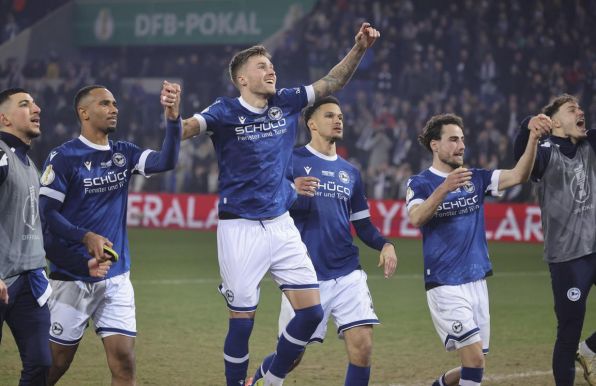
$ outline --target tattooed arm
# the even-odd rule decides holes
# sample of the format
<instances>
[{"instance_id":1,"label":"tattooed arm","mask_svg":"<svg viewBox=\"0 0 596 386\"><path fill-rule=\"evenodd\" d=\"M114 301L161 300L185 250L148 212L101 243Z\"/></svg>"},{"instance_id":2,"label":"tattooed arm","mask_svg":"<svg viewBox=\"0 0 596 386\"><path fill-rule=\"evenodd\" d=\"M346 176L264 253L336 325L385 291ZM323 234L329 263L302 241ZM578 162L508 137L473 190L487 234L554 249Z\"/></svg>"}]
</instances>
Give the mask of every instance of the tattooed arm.
<instances>
[{"instance_id":1,"label":"tattooed arm","mask_svg":"<svg viewBox=\"0 0 596 386\"><path fill-rule=\"evenodd\" d=\"M316 100L334 93L344 87L351 78L367 49L372 46L381 34L368 23L363 23L355 37L355 44L346 56L335 66L331 69L327 75L313 84Z\"/></svg>"}]
</instances>

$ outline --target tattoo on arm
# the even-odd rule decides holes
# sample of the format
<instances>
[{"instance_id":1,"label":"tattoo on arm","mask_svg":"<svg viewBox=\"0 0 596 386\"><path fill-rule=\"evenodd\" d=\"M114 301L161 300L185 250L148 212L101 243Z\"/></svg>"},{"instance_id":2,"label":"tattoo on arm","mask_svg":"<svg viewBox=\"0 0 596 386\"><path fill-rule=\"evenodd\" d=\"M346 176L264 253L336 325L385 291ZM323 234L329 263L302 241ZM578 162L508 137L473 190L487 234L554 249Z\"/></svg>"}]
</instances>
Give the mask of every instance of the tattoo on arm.
<instances>
[{"instance_id":1,"label":"tattoo on arm","mask_svg":"<svg viewBox=\"0 0 596 386\"><path fill-rule=\"evenodd\" d=\"M356 44L343 59L335 66L331 69L327 75L313 84L315 95L317 99L327 96L336 92L345 86L354 73L360 62L366 50L361 48Z\"/></svg>"}]
</instances>

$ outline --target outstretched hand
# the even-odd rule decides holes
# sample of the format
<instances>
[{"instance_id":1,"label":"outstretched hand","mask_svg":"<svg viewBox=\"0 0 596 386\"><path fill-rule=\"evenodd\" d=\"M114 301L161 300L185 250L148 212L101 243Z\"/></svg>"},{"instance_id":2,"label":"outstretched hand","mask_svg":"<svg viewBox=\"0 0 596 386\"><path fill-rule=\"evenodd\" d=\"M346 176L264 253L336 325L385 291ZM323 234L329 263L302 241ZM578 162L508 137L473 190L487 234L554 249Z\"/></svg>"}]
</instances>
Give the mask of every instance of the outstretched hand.
<instances>
[{"instance_id":1,"label":"outstretched hand","mask_svg":"<svg viewBox=\"0 0 596 386\"><path fill-rule=\"evenodd\" d=\"M363 23L355 37L355 42L364 49L370 48L380 36L380 32L371 26L370 23Z\"/></svg>"},{"instance_id":2,"label":"outstretched hand","mask_svg":"<svg viewBox=\"0 0 596 386\"><path fill-rule=\"evenodd\" d=\"M175 120L179 118L180 112L180 106L181 86L176 83L171 83L164 80L161 91L160 96L160 102L165 109L165 115L168 120Z\"/></svg>"}]
</instances>

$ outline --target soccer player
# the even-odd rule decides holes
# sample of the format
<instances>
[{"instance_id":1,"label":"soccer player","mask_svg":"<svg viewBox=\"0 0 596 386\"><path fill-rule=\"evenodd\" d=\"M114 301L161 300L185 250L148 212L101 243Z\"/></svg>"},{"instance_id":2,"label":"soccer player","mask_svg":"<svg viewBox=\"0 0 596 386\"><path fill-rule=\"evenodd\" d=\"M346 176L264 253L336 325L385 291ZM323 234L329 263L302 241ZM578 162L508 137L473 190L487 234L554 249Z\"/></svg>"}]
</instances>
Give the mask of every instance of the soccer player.
<instances>
[{"instance_id":1,"label":"soccer player","mask_svg":"<svg viewBox=\"0 0 596 386\"><path fill-rule=\"evenodd\" d=\"M317 274L324 316L309 342L322 342L326 334L328 318L333 316L339 336L344 339L349 362L344 385L369 385L372 349L372 326L379 323L373 307L372 299L366 281L367 275L361 268L358 249L353 243L350 224L354 225L358 236L370 247L380 251L379 267L383 267L385 279L392 276L397 266L397 258L393 244L384 238L371 222L369 208L360 174L357 168L336 154L336 141L343 139L343 116L339 102L336 98L330 96L320 99L304 110L304 118L311 137L310 143L293 151L293 173L299 197L290 210L290 214L294 221L308 250ZM294 313L286 297L282 295L282 307L280 315L280 335L284 335L284 329ZM253 380L256 384L275 355L271 354L258 369Z\"/></svg>"},{"instance_id":2,"label":"soccer player","mask_svg":"<svg viewBox=\"0 0 596 386\"><path fill-rule=\"evenodd\" d=\"M596 284L596 204L594 200L596 189L596 130L586 130L584 113L580 107L576 98L566 93L553 99L543 110L543 114L523 120L515 142L515 157L519 158L528 140L528 124L539 118L552 126L552 134L540 143L532 172L532 181L537 184L544 236L544 259L549 265L557 322L557 335L553 353L552 365L556 386L573 385L575 376L575 356L584 369L584 376L590 385L596 386L596 332L579 345L586 309L587 297L592 286Z\"/></svg>"},{"instance_id":3,"label":"soccer player","mask_svg":"<svg viewBox=\"0 0 596 386\"><path fill-rule=\"evenodd\" d=\"M0 301L0 341L2 336L2 326L5 320L12 333L19 351L23 366L19 385L46 385L48 370L51 364L51 356L48 344L50 320L50 315L47 302L51 289L44 271L46 265L38 207L38 195L39 189L38 170L27 154L33 139L40 136L40 109L26 89L13 88L0 91L0 198Z\"/></svg>"},{"instance_id":4,"label":"soccer player","mask_svg":"<svg viewBox=\"0 0 596 386\"><path fill-rule=\"evenodd\" d=\"M265 385L281 385L291 365L300 353L323 317L316 274L288 210L296 198L296 193L292 187L292 149L295 141L300 110L307 105L342 88L349 80L366 51L379 37L379 32L367 23L363 23L355 37L355 44L345 57L323 78L311 85L276 90L276 74L268 52L263 46L251 47L234 55L229 66L231 80L241 94L239 98L219 98L208 108L183 122L184 138L207 132L210 136L215 147L219 168L219 221L217 233L218 257L222 282L220 292L225 297L229 310L229 327L224 346L225 375L228 386L243 385L246 377L249 357L248 345L259 297L259 283L268 270L296 311L296 315L289 323L284 334L278 341L277 354L265 376Z\"/></svg>"},{"instance_id":5,"label":"soccer player","mask_svg":"<svg viewBox=\"0 0 596 386\"><path fill-rule=\"evenodd\" d=\"M444 114L431 117L419 138L419 143L433 154L432 167L408 180L406 198L409 220L415 226L420 228L423 237L424 274L428 305L435 328L447 351L457 350L462 365L447 372L434 382L433 386L457 385L468 386L481 384L484 365L484 354L488 353L490 331L488 294L485 278L493 273L488 253L484 222L484 196L488 194L499 196L503 190L526 181L529 177L536 152L536 145L539 137L548 132L545 127L532 122L529 142L525 152L513 169L503 170L468 169L463 166L464 146L463 122L460 117L452 114Z\"/></svg>"},{"instance_id":6,"label":"soccer player","mask_svg":"<svg viewBox=\"0 0 596 386\"><path fill-rule=\"evenodd\" d=\"M51 263L50 279L54 291L49 303L51 318L50 344L53 362L49 376L49 383L54 385L69 368L89 320L93 319L97 333L102 339L112 377L112 385L135 385L135 363L134 346L136 327L134 293L129 277L131 259L127 239L126 218L128 187L132 174L147 175L172 169L176 165L181 135L181 122L179 117L180 85L164 82L161 94L161 103L165 106L166 132L161 151L144 150L129 142L109 140L108 136L116 130L118 113L117 103L112 93L103 86L93 85L82 88L75 96L74 107L81 126L81 135L52 150L45 163L41 180L40 203L47 256ZM101 260L115 260L104 278L93 277L88 270L88 261L93 258ZM118 257L108 254L103 247L113 248Z\"/></svg>"}]
</instances>

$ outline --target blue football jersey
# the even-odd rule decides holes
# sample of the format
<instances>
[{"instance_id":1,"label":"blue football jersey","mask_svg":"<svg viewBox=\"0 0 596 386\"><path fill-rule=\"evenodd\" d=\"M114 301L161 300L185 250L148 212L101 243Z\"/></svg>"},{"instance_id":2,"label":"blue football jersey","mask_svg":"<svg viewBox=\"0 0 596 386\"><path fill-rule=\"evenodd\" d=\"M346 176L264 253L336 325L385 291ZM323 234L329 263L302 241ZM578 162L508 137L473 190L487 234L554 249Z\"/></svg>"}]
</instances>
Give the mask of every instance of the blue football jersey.
<instances>
[{"instance_id":1,"label":"blue football jersey","mask_svg":"<svg viewBox=\"0 0 596 386\"><path fill-rule=\"evenodd\" d=\"M300 196L290 211L296 225L306 246L316 271L319 280L328 280L346 275L360 267L359 250L353 243L350 225L352 221L370 217L370 213L359 170L338 155L332 157L321 154L308 145L294 150L293 157L293 171L294 177L308 176L317 177L320 181L315 197Z\"/></svg>"},{"instance_id":2,"label":"blue football jersey","mask_svg":"<svg viewBox=\"0 0 596 386\"><path fill-rule=\"evenodd\" d=\"M119 255L118 261L112 264L105 279L122 274L130 270L130 258L127 234L126 219L129 181L132 174L144 174L145 162L152 150L143 150L129 142L110 142L104 146L95 144L81 136L67 142L51 151L44 165L44 172L41 179L40 195L44 195L62 202L60 213L72 224L108 238L113 244L113 248ZM59 243L73 253L91 258L83 243L64 240L52 233L52 229L45 229L44 239L45 243ZM88 276L77 276L53 264L49 264L52 271L63 273L78 280L91 281L102 280Z\"/></svg>"},{"instance_id":3,"label":"blue football jersey","mask_svg":"<svg viewBox=\"0 0 596 386\"><path fill-rule=\"evenodd\" d=\"M485 232L484 211L484 197L488 194L499 196L498 185L500 170L471 169L472 178L467 185L448 194L433 216L421 229L423 238L424 276L427 289L439 285L457 285L472 282L483 278L492 273L492 267L489 257ZM439 171L431 167L418 175L411 177L407 184L407 209L426 200L446 178L447 174Z\"/></svg>"},{"instance_id":4,"label":"blue football jersey","mask_svg":"<svg viewBox=\"0 0 596 386\"><path fill-rule=\"evenodd\" d=\"M278 90L268 101L267 107L260 109L250 106L241 98L219 98L209 107L195 116L211 138L216 152L219 168L219 212L228 212L247 219L259 219L278 216L287 211L297 196L291 184L292 151L296 138L301 109L314 100L314 92L311 85L302 87Z\"/></svg>"}]
</instances>

